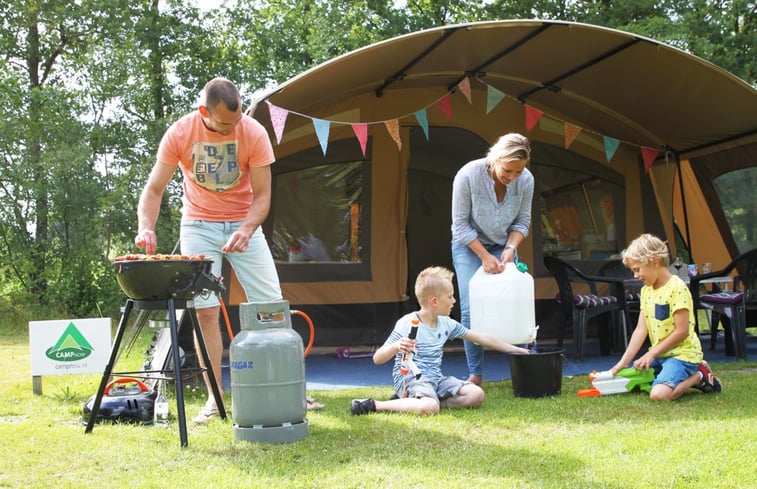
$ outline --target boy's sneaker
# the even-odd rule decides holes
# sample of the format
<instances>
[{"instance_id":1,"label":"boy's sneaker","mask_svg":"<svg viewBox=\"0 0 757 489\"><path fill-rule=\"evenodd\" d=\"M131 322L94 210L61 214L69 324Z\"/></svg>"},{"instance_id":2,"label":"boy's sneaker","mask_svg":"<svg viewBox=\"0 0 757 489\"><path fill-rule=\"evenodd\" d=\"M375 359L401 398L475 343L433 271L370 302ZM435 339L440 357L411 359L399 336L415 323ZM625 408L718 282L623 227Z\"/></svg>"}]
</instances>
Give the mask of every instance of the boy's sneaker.
<instances>
[{"instance_id":1,"label":"boy's sneaker","mask_svg":"<svg viewBox=\"0 0 757 489\"><path fill-rule=\"evenodd\" d=\"M718 378L714 375L707 362L703 360L699 365L698 370L702 377L702 378L697 388L705 392L714 392L718 393L722 391L722 385Z\"/></svg>"},{"instance_id":2,"label":"boy's sneaker","mask_svg":"<svg viewBox=\"0 0 757 489\"><path fill-rule=\"evenodd\" d=\"M352 415L360 415L367 414L372 412L376 412L375 402L371 397L366 399L356 399L352 400L351 405L351 411Z\"/></svg>"}]
</instances>

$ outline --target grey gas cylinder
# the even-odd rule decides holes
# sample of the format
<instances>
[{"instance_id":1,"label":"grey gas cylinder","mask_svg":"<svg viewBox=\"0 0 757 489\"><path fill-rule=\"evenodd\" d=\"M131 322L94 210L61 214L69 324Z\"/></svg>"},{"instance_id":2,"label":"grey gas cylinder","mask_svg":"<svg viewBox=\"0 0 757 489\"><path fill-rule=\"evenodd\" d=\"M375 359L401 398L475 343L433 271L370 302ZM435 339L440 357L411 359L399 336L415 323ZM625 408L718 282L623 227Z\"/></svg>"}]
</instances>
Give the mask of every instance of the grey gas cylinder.
<instances>
[{"instance_id":1,"label":"grey gas cylinder","mask_svg":"<svg viewBox=\"0 0 757 489\"><path fill-rule=\"evenodd\" d=\"M234 337L229 350L232 400L233 428L235 439L257 442L282 443L300 440L308 435L304 354L302 338L292 327L288 301L281 301L240 304L240 316L241 332Z\"/></svg>"}]
</instances>

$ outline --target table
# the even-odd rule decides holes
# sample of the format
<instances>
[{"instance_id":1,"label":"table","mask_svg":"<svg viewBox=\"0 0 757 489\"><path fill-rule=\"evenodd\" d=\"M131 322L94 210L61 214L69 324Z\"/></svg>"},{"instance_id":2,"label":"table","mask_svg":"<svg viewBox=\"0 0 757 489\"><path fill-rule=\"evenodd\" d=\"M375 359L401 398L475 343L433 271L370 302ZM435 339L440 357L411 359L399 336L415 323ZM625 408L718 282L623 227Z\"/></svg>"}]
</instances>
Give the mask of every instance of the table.
<instances>
[{"instance_id":1,"label":"table","mask_svg":"<svg viewBox=\"0 0 757 489\"><path fill-rule=\"evenodd\" d=\"M733 276L717 276L701 280L699 284L721 284L723 287L723 291L728 291L730 286L733 282ZM639 288L643 286L643 282L639 279L635 278L631 278L623 280L626 287L634 287ZM685 277L680 277L686 285L690 285L690 276L683 276Z\"/></svg>"}]
</instances>

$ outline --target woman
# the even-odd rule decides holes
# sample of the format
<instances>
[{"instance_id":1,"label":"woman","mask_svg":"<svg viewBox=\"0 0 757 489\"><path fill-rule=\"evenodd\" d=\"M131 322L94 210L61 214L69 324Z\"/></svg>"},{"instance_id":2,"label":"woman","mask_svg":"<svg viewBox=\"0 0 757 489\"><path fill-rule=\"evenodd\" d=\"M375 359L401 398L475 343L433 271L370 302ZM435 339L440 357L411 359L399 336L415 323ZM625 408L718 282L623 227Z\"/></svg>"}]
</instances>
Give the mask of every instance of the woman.
<instances>
[{"instance_id":1,"label":"woman","mask_svg":"<svg viewBox=\"0 0 757 489\"><path fill-rule=\"evenodd\" d=\"M530 160L530 145L527 138L517 133L510 133L501 137L490 149L486 157L469 162L458 171L453 183L452 208L452 256L460 293L461 322L466 328L470 328L469 281L480 266L489 273L504 272L505 264L516 260L518 246L528 234L531 220L531 209L534 187L534 177L526 167ZM483 347L466 341L465 348L469 372L468 382L480 385L483 378Z\"/></svg>"}]
</instances>

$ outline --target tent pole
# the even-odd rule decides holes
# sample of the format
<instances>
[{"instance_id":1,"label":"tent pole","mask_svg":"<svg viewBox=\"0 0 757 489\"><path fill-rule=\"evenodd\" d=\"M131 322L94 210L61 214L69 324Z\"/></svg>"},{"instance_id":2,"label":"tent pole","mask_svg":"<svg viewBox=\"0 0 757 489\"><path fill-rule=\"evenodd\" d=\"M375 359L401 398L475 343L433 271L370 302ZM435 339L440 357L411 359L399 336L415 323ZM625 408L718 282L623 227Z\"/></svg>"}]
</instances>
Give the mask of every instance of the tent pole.
<instances>
[{"instance_id":1,"label":"tent pole","mask_svg":"<svg viewBox=\"0 0 757 489\"><path fill-rule=\"evenodd\" d=\"M671 148L666 148L674 155L677 169L680 193L684 220L684 224L686 236L686 242L691 260L693 260L693 253L690 235L689 223L683 182L681 162L679 153Z\"/></svg>"}]
</instances>

